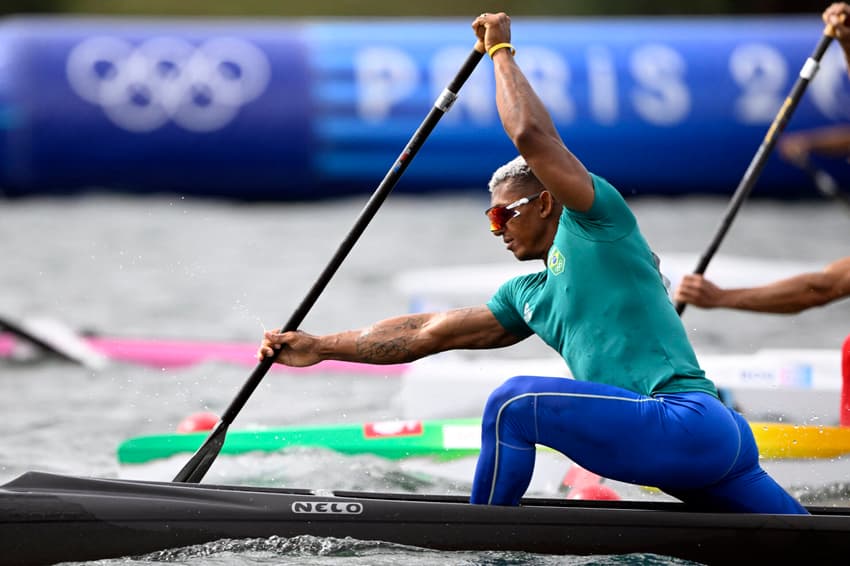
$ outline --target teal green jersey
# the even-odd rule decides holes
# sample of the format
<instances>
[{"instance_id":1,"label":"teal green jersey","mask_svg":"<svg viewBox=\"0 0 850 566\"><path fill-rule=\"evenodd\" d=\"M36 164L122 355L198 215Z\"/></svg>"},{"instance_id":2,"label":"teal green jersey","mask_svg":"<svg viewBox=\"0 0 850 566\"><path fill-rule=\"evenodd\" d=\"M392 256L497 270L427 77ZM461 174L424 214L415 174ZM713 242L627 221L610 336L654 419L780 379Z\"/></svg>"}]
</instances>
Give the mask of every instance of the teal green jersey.
<instances>
[{"instance_id":1,"label":"teal green jersey","mask_svg":"<svg viewBox=\"0 0 850 566\"><path fill-rule=\"evenodd\" d=\"M625 201L617 190L601 177L591 174L595 195L592 207L583 213L564 208L553 244L548 253L546 270L513 278L502 285L487 305L506 330L519 337L535 334L562 355L576 379L611 384L645 395L691 391L702 391L717 396L716 388L700 367L681 321L670 299L653 255Z\"/></svg>"}]
</instances>

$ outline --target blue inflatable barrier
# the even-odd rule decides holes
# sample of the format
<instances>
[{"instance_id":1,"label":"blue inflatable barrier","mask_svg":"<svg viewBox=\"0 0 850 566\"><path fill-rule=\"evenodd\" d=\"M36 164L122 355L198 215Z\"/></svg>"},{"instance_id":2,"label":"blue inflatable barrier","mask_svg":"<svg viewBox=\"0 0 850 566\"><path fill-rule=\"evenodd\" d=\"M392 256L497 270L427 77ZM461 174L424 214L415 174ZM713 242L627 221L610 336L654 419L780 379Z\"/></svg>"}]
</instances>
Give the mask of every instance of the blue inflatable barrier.
<instances>
[{"instance_id":1,"label":"blue inflatable barrier","mask_svg":"<svg viewBox=\"0 0 850 566\"><path fill-rule=\"evenodd\" d=\"M473 41L468 20L327 20L229 21L43 18L15 17L0 21L0 191L9 196L65 194L91 190L202 195L243 199L297 200L372 193L469 51ZM514 19L513 37L518 59L550 111L566 143L590 169L607 177L627 195L732 194L824 28L817 13L805 16L764 18ZM454 107L442 120L398 184L398 193L484 188L492 170L516 154L501 127L495 107L491 66L486 59L471 76ZM787 132L850 121L850 83L839 48L832 46L788 125ZM753 192L753 196L787 197L816 194L806 177L773 155ZM850 185L850 165L838 163L827 165L843 184Z\"/></svg>"}]
</instances>

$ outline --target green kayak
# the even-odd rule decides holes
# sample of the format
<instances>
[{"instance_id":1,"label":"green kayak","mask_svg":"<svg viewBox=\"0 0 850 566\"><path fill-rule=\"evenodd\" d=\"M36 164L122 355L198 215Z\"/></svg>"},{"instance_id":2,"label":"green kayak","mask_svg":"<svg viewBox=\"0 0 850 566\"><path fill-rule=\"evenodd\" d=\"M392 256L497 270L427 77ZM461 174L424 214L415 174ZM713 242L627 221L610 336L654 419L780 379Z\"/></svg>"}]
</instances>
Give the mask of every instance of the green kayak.
<instances>
[{"instance_id":1,"label":"green kayak","mask_svg":"<svg viewBox=\"0 0 850 566\"><path fill-rule=\"evenodd\" d=\"M403 420L331 425L295 426L228 431L221 453L237 454L255 451L273 452L292 447L320 447L346 454L372 454L394 460L416 457L428 457L440 460L449 460L478 454L480 447L480 418L439 420ZM120 464L138 464L186 453L194 453L209 435L208 430L199 432L161 434L136 437L123 441L118 448L118 459Z\"/></svg>"}]
</instances>

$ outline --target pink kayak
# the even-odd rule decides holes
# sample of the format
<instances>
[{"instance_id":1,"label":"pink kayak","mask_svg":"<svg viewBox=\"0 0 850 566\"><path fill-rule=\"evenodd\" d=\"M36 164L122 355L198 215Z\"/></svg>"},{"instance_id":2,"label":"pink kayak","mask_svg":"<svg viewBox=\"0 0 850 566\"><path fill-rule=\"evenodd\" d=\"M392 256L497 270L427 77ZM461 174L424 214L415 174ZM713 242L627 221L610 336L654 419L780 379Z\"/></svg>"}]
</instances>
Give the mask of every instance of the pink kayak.
<instances>
[{"instance_id":1,"label":"pink kayak","mask_svg":"<svg viewBox=\"0 0 850 566\"><path fill-rule=\"evenodd\" d=\"M258 344L254 343L222 342L193 340L141 339L94 336L82 336L78 338L87 348L109 360L163 368L183 367L206 362L226 363L253 366L257 364L256 353ZM383 365L375 365L336 361L326 361L313 366L302 368L290 368L279 365L272 366L274 370L290 373L305 373L334 372L367 375L386 376L398 376L407 369L407 364ZM15 357L20 350L31 346L16 338L11 333L0 334L0 358Z\"/></svg>"}]
</instances>

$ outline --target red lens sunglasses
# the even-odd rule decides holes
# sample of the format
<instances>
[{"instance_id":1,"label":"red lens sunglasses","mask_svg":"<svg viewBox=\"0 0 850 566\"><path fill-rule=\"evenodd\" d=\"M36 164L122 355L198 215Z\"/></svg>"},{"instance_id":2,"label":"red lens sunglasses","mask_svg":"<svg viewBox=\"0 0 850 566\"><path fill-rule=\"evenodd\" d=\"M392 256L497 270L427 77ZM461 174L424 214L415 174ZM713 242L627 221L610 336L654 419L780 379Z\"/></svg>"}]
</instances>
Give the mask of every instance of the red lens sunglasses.
<instances>
[{"instance_id":1,"label":"red lens sunglasses","mask_svg":"<svg viewBox=\"0 0 850 566\"><path fill-rule=\"evenodd\" d=\"M503 231L508 221L521 214L517 208L531 202L540 196L542 192L536 194L522 198L504 206L494 206L487 209L485 213L489 220L490 224L490 231L493 232Z\"/></svg>"}]
</instances>

